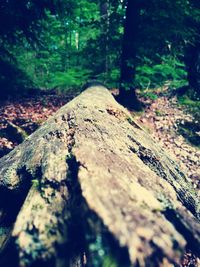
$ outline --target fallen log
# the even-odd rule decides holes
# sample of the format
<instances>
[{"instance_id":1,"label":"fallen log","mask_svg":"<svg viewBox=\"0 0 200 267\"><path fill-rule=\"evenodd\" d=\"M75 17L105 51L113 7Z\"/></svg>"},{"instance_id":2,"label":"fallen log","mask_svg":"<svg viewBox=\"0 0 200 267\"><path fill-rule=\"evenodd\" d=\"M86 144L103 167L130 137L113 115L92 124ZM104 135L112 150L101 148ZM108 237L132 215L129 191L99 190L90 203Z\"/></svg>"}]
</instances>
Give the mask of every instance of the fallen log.
<instances>
[{"instance_id":1,"label":"fallen log","mask_svg":"<svg viewBox=\"0 0 200 267\"><path fill-rule=\"evenodd\" d=\"M0 265L8 263L15 266L35 266L85 266L171 266L170 263L179 264L185 248L188 247L198 255L200 251L200 241L199 212L200 206L198 194L194 189L185 175L165 151L156 144L146 132L136 123L127 110L117 103L106 88L102 86L95 86L88 89L62 108L36 131L21 144L0 160L0 209L4 216L0 226L10 229L8 238L3 238L3 245L0 251ZM16 258L10 263L11 256Z\"/></svg>"}]
</instances>

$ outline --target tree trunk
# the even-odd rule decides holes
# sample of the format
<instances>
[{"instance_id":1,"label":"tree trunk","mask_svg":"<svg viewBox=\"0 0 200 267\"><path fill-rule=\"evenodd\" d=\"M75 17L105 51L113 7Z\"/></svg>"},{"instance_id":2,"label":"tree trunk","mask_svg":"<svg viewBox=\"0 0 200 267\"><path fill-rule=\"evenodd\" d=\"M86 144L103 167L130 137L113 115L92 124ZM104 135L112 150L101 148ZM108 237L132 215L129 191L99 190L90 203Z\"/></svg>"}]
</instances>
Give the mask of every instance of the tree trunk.
<instances>
[{"instance_id":1,"label":"tree trunk","mask_svg":"<svg viewBox=\"0 0 200 267\"><path fill-rule=\"evenodd\" d=\"M186 63L188 74L188 78L189 84L196 92L199 97L200 95L200 43L195 43L197 44L192 45L187 49L186 56Z\"/></svg>"},{"instance_id":2,"label":"tree trunk","mask_svg":"<svg viewBox=\"0 0 200 267\"><path fill-rule=\"evenodd\" d=\"M121 65L120 89L119 98L119 102L127 106L132 107L136 109L140 108L135 92L134 82L136 63L136 42L138 34L139 22L140 13L141 7L141 1L137 0L128 0L126 8L126 17L124 27L124 33L122 46Z\"/></svg>"},{"instance_id":3,"label":"tree trunk","mask_svg":"<svg viewBox=\"0 0 200 267\"><path fill-rule=\"evenodd\" d=\"M192 41L188 46L186 50L185 57L185 61L187 69L188 75L188 79L190 87L194 89L196 91L198 98L200 95L200 40L199 36L200 32L200 25L199 21L196 20L196 18L190 18L187 22L189 27L195 32L195 34ZM197 12L199 12L200 8L200 2L193 0L188 1L190 2L191 8Z\"/></svg>"},{"instance_id":4,"label":"tree trunk","mask_svg":"<svg viewBox=\"0 0 200 267\"><path fill-rule=\"evenodd\" d=\"M94 86L84 92L61 109L20 145L0 160L0 219L1 235L0 266L50 266L54 267L71 266L159 266L168 266L167 263L179 263L186 246L190 247L195 253L200 253L199 201L197 193L179 167L150 137L133 119L126 109L117 104L109 92L102 86Z\"/></svg>"},{"instance_id":5,"label":"tree trunk","mask_svg":"<svg viewBox=\"0 0 200 267\"><path fill-rule=\"evenodd\" d=\"M102 38L101 39L103 40L104 54L104 66L103 72L105 73L105 77L107 80L109 69L109 37L110 19L110 13L109 9L110 7L109 0L100 0L99 3L100 7L101 23Z\"/></svg>"}]
</instances>

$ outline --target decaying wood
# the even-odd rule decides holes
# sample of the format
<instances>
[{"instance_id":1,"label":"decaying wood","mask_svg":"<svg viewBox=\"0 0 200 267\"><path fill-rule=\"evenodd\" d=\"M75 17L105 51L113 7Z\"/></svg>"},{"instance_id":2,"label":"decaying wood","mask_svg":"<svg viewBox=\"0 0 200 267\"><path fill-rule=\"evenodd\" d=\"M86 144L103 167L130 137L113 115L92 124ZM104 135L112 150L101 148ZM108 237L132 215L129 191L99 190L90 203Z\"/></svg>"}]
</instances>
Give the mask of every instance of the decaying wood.
<instances>
[{"instance_id":1,"label":"decaying wood","mask_svg":"<svg viewBox=\"0 0 200 267\"><path fill-rule=\"evenodd\" d=\"M13 203L8 209L7 202L1 201L1 208L6 215L1 225L13 228L10 241L15 246L19 260L19 266L35 266L41 262L50 266L119 266L166 266L166 262L171 263L179 263L184 250L187 245L198 254L200 252L199 197L184 174L180 170L178 165L167 155L133 119L126 109L119 105L105 88L101 86L96 86L90 88L62 108L19 146L0 160L0 193ZM8 219L13 210L15 215ZM1 254L5 253L2 247Z\"/></svg>"}]
</instances>

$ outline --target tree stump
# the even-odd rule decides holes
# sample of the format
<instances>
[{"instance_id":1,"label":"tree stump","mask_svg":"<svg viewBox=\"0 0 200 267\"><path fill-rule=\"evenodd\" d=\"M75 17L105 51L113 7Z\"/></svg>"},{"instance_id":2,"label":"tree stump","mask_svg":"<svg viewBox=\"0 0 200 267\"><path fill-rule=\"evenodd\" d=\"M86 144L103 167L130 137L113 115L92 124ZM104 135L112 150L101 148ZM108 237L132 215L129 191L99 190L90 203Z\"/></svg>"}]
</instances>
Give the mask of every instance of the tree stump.
<instances>
[{"instance_id":1,"label":"tree stump","mask_svg":"<svg viewBox=\"0 0 200 267\"><path fill-rule=\"evenodd\" d=\"M64 106L21 144L0 160L0 257L0 266L50 266L54 267L75 266L107 267L144 266L171 266L179 263L186 247L191 248L196 254L200 253L199 198L186 176L179 167L155 141L136 123L127 110L117 103L107 89L102 86L93 86Z\"/></svg>"}]
</instances>

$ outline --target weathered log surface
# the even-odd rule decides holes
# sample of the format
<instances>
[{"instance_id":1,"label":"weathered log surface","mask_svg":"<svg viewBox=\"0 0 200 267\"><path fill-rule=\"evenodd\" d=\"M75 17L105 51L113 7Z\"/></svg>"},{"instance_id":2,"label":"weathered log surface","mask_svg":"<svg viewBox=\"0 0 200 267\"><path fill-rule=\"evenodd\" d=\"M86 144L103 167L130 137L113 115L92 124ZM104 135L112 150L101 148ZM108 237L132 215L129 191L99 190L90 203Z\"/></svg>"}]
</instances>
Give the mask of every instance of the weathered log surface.
<instances>
[{"instance_id":1,"label":"weathered log surface","mask_svg":"<svg viewBox=\"0 0 200 267\"><path fill-rule=\"evenodd\" d=\"M14 210L15 215L1 223L7 227L13 227L11 242L15 242L19 259L19 266L28 266L42 262L46 262L51 266L84 266L87 259L87 266L104 266L106 253L110 255L114 252L107 248L111 245L110 238L106 239L106 249L101 245L97 245L100 235L102 240L105 232L117 240L119 255L121 246L127 249L130 261L127 266L138 264L142 266L157 266L158 262L167 262L178 263L186 246L190 246L196 253L200 253L200 229L199 225L200 209L199 197L186 177L181 171L176 163L150 137L133 119L126 109L119 105L105 88L100 86L90 88L62 108L19 146L0 160L0 193L2 193L1 210L8 215ZM15 208L11 207L7 208L7 202L2 203L4 199L16 202ZM99 256L99 263L92 263L92 256L97 252Z\"/></svg>"}]
</instances>

